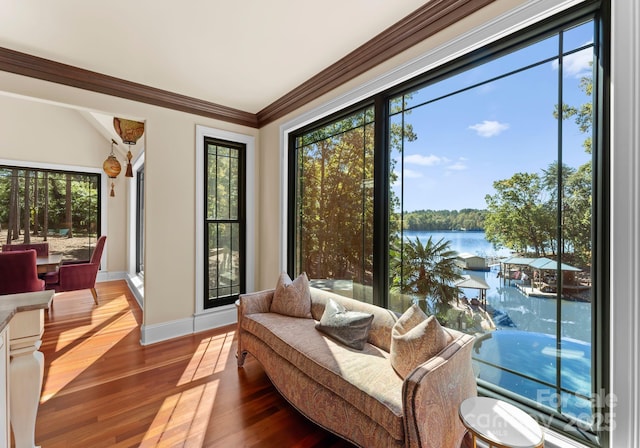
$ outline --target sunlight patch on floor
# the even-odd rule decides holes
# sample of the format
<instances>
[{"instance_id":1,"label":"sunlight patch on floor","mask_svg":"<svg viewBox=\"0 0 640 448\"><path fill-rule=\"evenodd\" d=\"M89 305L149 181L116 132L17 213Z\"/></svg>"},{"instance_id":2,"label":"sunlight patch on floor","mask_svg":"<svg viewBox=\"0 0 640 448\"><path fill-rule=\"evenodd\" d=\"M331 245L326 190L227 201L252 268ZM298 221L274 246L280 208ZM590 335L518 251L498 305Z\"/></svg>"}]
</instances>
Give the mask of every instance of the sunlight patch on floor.
<instances>
[{"instance_id":1,"label":"sunlight patch on floor","mask_svg":"<svg viewBox=\"0 0 640 448\"><path fill-rule=\"evenodd\" d=\"M121 331L131 327L130 323L123 326L123 322L132 318L130 313L121 310L121 316L94 333L92 331L105 322L101 322L85 327L86 333L91 333L91 340L75 338L70 336L66 344L59 345L56 349L56 353L68 348L72 344L77 344L65 353L60 354L57 358L50 363L48 373L44 379L43 391L40 402L44 403L59 393L94 363L107 353L112 347L129 335L130 331ZM100 335L109 333L105 340L109 342L101 346L95 342L100 340ZM49 376L63 380L56 384L51 384L48 380ZM120 337L113 337L114 329L120 327ZM72 330L77 333L78 329Z\"/></svg>"},{"instance_id":2,"label":"sunlight patch on floor","mask_svg":"<svg viewBox=\"0 0 640 448\"><path fill-rule=\"evenodd\" d=\"M166 398L139 446L146 447L202 446L213 407L219 384L219 380L215 380Z\"/></svg>"},{"instance_id":3,"label":"sunlight patch on floor","mask_svg":"<svg viewBox=\"0 0 640 448\"><path fill-rule=\"evenodd\" d=\"M190 383L196 380L204 378L216 373L222 372L225 368L228 359L230 355L235 332L232 331L219 335L202 339L192 358L178 382L178 386Z\"/></svg>"},{"instance_id":4,"label":"sunlight patch on floor","mask_svg":"<svg viewBox=\"0 0 640 448\"><path fill-rule=\"evenodd\" d=\"M92 310L90 321L85 325L78 325L66 331L60 331L55 349L56 352L64 350L68 345L76 343L79 337L83 335L91 335L94 330L104 324L115 316L120 316L117 320L121 329L136 327L137 323L131 312L128 304L125 299L123 304L116 308L110 303L109 311L106 313L101 309ZM107 327L112 331L117 328L113 323ZM126 319L130 322L125 322Z\"/></svg>"}]
</instances>

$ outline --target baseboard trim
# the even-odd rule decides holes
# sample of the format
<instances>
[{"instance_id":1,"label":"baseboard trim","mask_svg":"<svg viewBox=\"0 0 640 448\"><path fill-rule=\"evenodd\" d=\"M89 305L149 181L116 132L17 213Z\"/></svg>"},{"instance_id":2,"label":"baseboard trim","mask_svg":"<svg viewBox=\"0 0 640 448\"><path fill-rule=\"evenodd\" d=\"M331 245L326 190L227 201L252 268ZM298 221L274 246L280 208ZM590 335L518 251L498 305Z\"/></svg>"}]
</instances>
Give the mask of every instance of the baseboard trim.
<instances>
[{"instance_id":1,"label":"baseboard trim","mask_svg":"<svg viewBox=\"0 0 640 448\"><path fill-rule=\"evenodd\" d=\"M235 305L231 304L204 311L187 318L149 325L141 325L141 345L148 345L217 328L237 323L237 311ZM117 271L107 272L98 272L96 282L103 282L117 280L125 280L137 303L144 312L144 283L138 275L131 275L123 271Z\"/></svg>"},{"instance_id":2,"label":"baseboard trim","mask_svg":"<svg viewBox=\"0 0 640 448\"><path fill-rule=\"evenodd\" d=\"M234 305L229 305L216 310L193 316L193 317L155 324L141 326L141 345L148 345L217 328L234 324L237 320L237 313Z\"/></svg>"},{"instance_id":3,"label":"baseboard trim","mask_svg":"<svg viewBox=\"0 0 640 448\"><path fill-rule=\"evenodd\" d=\"M157 324L147 325L141 325L141 338L140 342L143 346L152 344L183 336L189 335L193 333L193 322L192 318L186 318Z\"/></svg>"},{"instance_id":4,"label":"baseboard trim","mask_svg":"<svg viewBox=\"0 0 640 448\"><path fill-rule=\"evenodd\" d=\"M213 310L208 310L194 316L194 332L200 332L232 324L237 322L237 311L235 305L227 305L225 306L219 307Z\"/></svg>"},{"instance_id":5,"label":"baseboard trim","mask_svg":"<svg viewBox=\"0 0 640 448\"><path fill-rule=\"evenodd\" d=\"M130 290L134 296L141 310L144 310L144 283L142 278L136 275L130 275L130 274L126 276L126 281Z\"/></svg>"}]
</instances>

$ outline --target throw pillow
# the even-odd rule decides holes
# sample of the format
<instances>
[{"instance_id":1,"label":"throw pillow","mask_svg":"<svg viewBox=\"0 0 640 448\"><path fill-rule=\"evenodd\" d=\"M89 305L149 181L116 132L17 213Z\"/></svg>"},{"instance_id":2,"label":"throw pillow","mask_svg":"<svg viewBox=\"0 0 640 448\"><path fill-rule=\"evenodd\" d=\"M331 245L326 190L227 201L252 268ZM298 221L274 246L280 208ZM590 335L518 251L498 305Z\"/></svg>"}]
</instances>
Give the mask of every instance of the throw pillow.
<instances>
[{"instance_id":1,"label":"throw pillow","mask_svg":"<svg viewBox=\"0 0 640 448\"><path fill-rule=\"evenodd\" d=\"M371 325L374 316L368 313L353 311L347 311L343 306L332 299L328 299L323 314L320 320L316 325L316 329L321 331L340 342L348 346L358 350L362 350L367 340Z\"/></svg>"},{"instance_id":2,"label":"throw pillow","mask_svg":"<svg viewBox=\"0 0 640 448\"><path fill-rule=\"evenodd\" d=\"M311 299L309 283L306 273L300 274L296 279L292 281L286 272L282 272L278 279L270 309L273 312L294 317L311 318Z\"/></svg>"},{"instance_id":3,"label":"throw pillow","mask_svg":"<svg viewBox=\"0 0 640 448\"><path fill-rule=\"evenodd\" d=\"M403 379L417 367L439 353L449 343L449 336L434 316L427 316L415 303L402 314L392 329L392 336L390 348L390 361L394 369Z\"/></svg>"}]
</instances>

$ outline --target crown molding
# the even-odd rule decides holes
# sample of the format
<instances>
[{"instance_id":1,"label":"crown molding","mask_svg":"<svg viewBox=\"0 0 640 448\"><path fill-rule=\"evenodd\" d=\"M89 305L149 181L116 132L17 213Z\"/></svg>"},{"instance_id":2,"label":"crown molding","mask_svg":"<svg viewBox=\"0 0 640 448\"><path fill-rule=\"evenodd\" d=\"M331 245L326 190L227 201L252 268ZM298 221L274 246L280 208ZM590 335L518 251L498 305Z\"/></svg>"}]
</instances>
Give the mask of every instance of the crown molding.
<instances>
[{"instance_id":1,"label":"crown molding","mask_svg":"<svg viewBox=\"0 0 640 448\"><path fill-rule=\"evenodd\" d=\"M385 30L372 39L257 113L259 127L264 126L314 100L428 38L486 6L496 0L432 0L398 22Z\"/></svg>"},{"instance_id":2,"label":"crown molding","mask_svg":"<svg viewBox=\"0 0 640 448\"><path fill-rule=\"evenodd\" d=\"M0 70L104 94L176 110L255 128L260 128L290 113L360 75L491 3L496 0L431 0L398 22L260 111L256 114L122 79L9 49L0 47Z\"/></svg>"},{"instance_id":3,"label":"crown molding","mask_svg":"<svg viewBox=\"0 0 640 448\"><path fill-rule=\"evenodd\" d=\"M256 128L258 127L256 115L251 113L213 103L199 99L137 83L50 60L9 49L0 47L0 70L43 80L149 104Z\"/></svg>"}]
</instances>

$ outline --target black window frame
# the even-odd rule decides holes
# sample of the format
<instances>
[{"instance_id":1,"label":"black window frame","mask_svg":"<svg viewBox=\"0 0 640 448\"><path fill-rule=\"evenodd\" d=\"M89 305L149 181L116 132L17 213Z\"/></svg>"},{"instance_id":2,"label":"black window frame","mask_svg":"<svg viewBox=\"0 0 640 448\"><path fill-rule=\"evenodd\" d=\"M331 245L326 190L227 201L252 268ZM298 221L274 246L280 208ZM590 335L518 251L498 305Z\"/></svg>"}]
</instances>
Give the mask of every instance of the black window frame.
<instances>
[{"instance_id":1,"label":"black window frame","mask_svg":"<svg viewBox=\"0 0 640 448\"><path fill-rule=\"evenodd\" d=\"M246 292L246 170L247 144L206 136L205 135L203 147L204 152L203 177L203 213L204 236L203 248L205 256L203 260L204 278L203 310L210 309L234 303L242 293ZM239 293L211 300L209 296L210 286L210 280L208 264L209 242L208 233L209 225L213 222L225 222L230 223L237 222L240 228L239 237ZM217 220L209 219L207 215L207 208L209 181L208 173L209 159L208 148L210 144L228 147L238 150L239 155L238 178L238 218L234 220Z\"/></svg>"},{"instance_id":2,"label":"black window frame","mask_svg":"<svg viewBox=\"0 0 640 448\"><path fill-rule=\"evenodd\" d=\"M102 179L103 173L74 170L70 170L41 167L32 167L27 164L23 165L17 165L5 164L0 166L0 169L15 170L64 175L88 176L94 178L95 182L96 196L96 210L95 233L96 237L93 242L89 238L89 245L90 249L86 258L77 259L65 257L65 261L88 261L95 245L102 234L101 224L102 222ZM2 244L6 244L5 240ZM55 254L55 249L52 250Z\"/></svg>"},{"instance_id":3,"label":"black window frame","mask_svg":"<svg viewBox=\"0 0 640 448\"><path fill-rule=\"evenodd\" d=\"M608 296L610 263L609 242L610 193L608 136L609 120L609 42L610 4L605 1L588 1L432 70L365 99L353 105L289 133L288 140L289 155L288 159L287 198L290 205L287 216L287 268L291 275L296 275L296 228L295 203L297 195L295 174L297 170L296 139L304 133L340 119L354 110L374 104L375 139L374 172L374 246L373 304L388 307L389 278L388 274L389 184L389 152L386 147L389 137L389 100L400 94L468 70L489 60L497 58L587 19L593 19L596 24L596 43L598 64L595 70L594 89L593 162L593 210L592 227L595 232L592 237L593 283L592 330L592 394L597 399L609 395L609 312L610 300ZM520 400L516 395L479 386L479 393L511 401L547 423L554 429L582 443L595 447L608 446L607 421L593 432L577 427L569 420L546 412ZM611 416L607 402L599 404L599 412Z\"/></svg>"}]
</instances>

